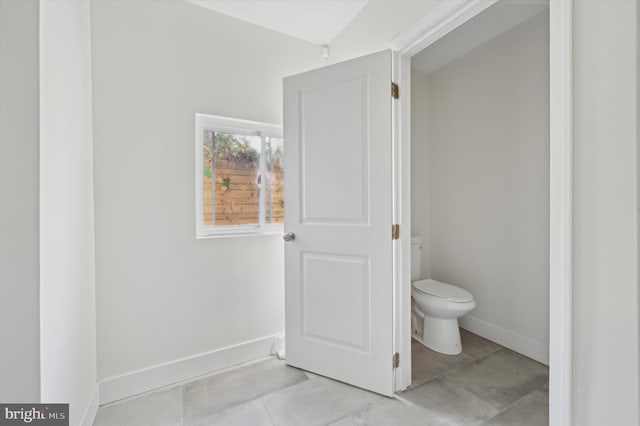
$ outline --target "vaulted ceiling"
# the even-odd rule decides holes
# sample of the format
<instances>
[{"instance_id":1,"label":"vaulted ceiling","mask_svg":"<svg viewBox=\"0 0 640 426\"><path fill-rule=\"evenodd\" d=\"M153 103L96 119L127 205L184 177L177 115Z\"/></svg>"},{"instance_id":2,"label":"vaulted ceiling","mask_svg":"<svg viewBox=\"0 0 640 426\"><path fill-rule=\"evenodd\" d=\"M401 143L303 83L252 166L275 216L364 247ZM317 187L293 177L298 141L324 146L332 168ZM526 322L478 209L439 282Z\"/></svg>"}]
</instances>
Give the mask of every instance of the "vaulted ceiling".
<instances>
[{"instance_id":1,"label":"vaulted ceiling","mask_svg":"<svg viewBox=\"0 0 640 426\"><path fill-rule=\"evenodd\" d=\"M335 38L353 19L362 10L369 0L244 0L184 0L190 3L278 32L319 45L330 44Z\"/></svg>"}]
</instances>

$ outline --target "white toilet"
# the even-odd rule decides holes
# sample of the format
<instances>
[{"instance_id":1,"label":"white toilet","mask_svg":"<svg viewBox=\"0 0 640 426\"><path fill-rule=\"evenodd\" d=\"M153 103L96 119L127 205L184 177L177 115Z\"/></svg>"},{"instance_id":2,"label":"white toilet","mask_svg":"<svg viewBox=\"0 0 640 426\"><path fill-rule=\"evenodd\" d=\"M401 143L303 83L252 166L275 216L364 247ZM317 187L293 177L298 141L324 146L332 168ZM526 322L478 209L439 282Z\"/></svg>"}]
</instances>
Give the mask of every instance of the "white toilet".
<instances>
[{"instance_id":1,"label":"white toilet","mask_svg":"<svg viewBox=\"0 0 640 426\"><path fill-rule=\"evenodd\" d=\"M462 349L458 323L458 318L468 313L477 306L470 292L456 286L431 279L421 279L422 269L422 253L423 239L419 237L412 237L412 296L415 303L412 310L412 337L430 349L444 354L455 355L461 353Z\"/></svg>"}]
</instances>

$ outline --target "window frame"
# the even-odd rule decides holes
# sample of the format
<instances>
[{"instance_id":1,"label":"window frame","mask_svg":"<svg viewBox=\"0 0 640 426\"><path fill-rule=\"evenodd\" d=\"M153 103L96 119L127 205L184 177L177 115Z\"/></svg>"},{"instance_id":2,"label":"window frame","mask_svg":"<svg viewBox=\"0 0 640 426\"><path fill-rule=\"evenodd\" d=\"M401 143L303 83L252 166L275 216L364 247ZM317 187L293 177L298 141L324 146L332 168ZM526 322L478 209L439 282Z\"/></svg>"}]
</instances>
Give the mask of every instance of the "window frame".
<instances>
[{"instance_id":1,"label":"window frame","mask_svg":"<svg viewBox=\"0 0 640 426\"><path fill-rule=\"evenodd\" d=\"M266 138L283 139L283 131L281 125L196 113L195 118L195 177L196 189L195 193L196 221L196 239L245 236L269 235L283 233L284 224L265 224L265 193L264 188L266 161L265 154ZM204 131L222 132L261 137L261 145L259 171L262 177L259 193L259 214L258 225L240 225L210 226L204 225L204 181L203 177L204 163ZM214 193L213 206L213 213L215 216L215 195Z\"/></svg>"}]
</instances>

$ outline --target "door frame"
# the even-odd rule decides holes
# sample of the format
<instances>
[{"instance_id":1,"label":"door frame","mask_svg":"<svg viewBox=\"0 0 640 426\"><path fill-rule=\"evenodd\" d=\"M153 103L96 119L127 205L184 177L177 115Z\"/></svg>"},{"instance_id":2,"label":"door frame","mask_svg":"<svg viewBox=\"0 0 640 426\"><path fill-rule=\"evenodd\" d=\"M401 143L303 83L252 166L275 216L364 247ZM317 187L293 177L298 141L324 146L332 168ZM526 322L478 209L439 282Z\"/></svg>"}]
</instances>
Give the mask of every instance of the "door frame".
<instances>
[{"instance_id":1,"label":"door frame","mask_svg":"<svg viewBox=\"0 0 640 426\"><path fill-rule=\"evenodd\" d=\"M549 293L550 321L549 358L550 383L549 418L551 426L572 425L572 296L573 162L572 46L573 0L549 0L550 28L550 258ZM400 101L393 104L393 220L401 226L400 238L394 245L394 343L401 360L399 367L395 370L395 392L402 391L411 385L411 143L411 57L483 11L500 0L450 0L441 4L419 21L393 40L389 46L393 53L392 78L400 87Z\"/></svg>"}]
</instances>

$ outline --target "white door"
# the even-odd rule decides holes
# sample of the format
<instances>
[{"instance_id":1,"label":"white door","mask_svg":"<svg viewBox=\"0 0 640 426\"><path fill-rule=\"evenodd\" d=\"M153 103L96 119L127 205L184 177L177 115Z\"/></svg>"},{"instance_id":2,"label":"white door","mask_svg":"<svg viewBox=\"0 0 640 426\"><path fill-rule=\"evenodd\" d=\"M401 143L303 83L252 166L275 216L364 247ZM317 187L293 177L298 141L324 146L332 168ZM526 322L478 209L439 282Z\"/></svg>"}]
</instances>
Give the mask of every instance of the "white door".
<instances>
[{"instance_id":1,"label":"white door","mask_svg":"<svg viewBox=\"0 0 640 426\"><path fill-rule=\"evenodd\" d=\"M385 395L393 395L393 365L392 208L392 142L391 51L385 51L290 77L284 80L285 202L285 232L294 234L294 239L285 243L286 334L286 356L288 364Z\"/></svg>"}]
</instances>

